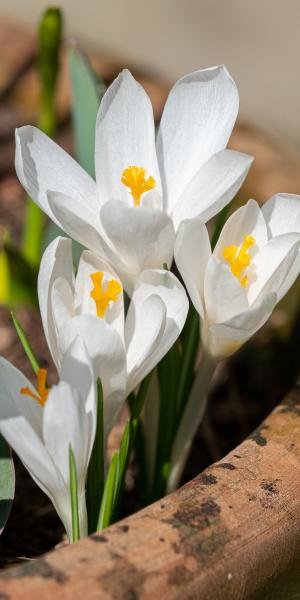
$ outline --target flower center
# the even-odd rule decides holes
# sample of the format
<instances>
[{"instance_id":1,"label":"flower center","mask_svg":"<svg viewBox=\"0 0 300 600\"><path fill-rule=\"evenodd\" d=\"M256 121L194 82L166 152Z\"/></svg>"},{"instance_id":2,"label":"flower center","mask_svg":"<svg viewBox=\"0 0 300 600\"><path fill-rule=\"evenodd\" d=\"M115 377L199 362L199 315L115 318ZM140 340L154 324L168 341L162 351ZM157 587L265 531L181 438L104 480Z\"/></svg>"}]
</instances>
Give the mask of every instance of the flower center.
<instances>
[{"instance_id":1,"label":"flower center","mask_svg":"<svg viewBox=\"0 0 300 600\"><path fill-rule=\"evenodd\" d=\"M29 396L38 402L42 406L44 406L48 397L49 392L49 388L46 387L47 371L46 369L39 369L37 373L37 393L33 392L29 387L24 387L20 389L20 394Z\"/></svg>"},{"instance_id":2,"label":"flower center","mask_svg":"<svg viewBox=\"0 0 300 600\"><path fill-rule=\"evenodd\" d=\"M237 245L229 245L223 249L222 255L229 264L231 269L232 274L239 280L242 287L246 288L248 281L248 277L242 274L245 268L249 266L251 262L251 257L248 252L249 248L255 244L256 242L255 238L249 235L245 235L243 242L239 250Z\"/></svg>"},{"instance_id":3,"label":"flower center","mask_svg":"<svg viewBox=\"0 0 300 600\"><path fill-rule=\"evenodd\" d=\"M135 166L130 166L123 170L121 181L126 187L130 188L131 192L134 202L134 206L139 206L140 204L141 195L146 192L150 190L155 188L156 184L155 179L150 175L146 180L147 171L143 167Z\"/></svg>"},{"instance_id":4,"label":"flower center","mask_svg":"<svg viewBox=\"0 0 300 600\"><path fill-rule=\"evenodd\" d=\"M103 272L95 272L90 275L92 281L94 286L90 294L96 305L97 316L103 319L110 302L114 302L118 300L118 296L122 291L122 287L119 282L113 279L107 282L107 286L104 291L102 285L103 276Z\"/></svg>"}]
</instances>

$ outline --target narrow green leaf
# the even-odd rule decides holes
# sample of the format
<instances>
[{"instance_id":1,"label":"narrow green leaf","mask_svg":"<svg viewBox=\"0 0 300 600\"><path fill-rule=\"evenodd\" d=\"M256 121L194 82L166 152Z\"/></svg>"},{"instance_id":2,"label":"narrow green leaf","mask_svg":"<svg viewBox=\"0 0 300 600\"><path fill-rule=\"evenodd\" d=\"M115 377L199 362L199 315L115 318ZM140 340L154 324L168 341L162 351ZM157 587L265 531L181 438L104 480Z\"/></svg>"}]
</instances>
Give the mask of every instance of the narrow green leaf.
<instances>
[{"instance_id":1,"label":"narrow green leaf","mask_svg":"<svg viewBox=\"0 0 300 600\"><path fill-rule=\"evenodd\" d=\"M29 360L35 374L36 374L40 368L40 366L36 358L29 341L25 333L16 316L11 311L12 320L24 350Z\"/></svg>"},{"instance_id":2,"label":"narrow green leaf","mask_svg":"<svg viewBox=\"0 0 300 600\"><path fill-rule=\"evenodd\" d=\"M84 169L93 177L95 177L94 154L95 156L95 127L97 114L100 102L105 90L104 84L99 80L93 71L87 58L77 48L70 48L68 53L69 59L69 64L72 92L72 112L74 128L76 152L77 158Z\"/></svg>"},{"instance_id":3,"label":"narrow green leaf","mask_svg":"<svg viewBox=\"0 0 300 600\"><path fill-rule=\"evenodd\" d=\"M163 496L165 492L165 488L167 481L167 465L169 461L172 447L173 438L175 434L177 418L177 407L176 398L181 362L182 359L178 339L167 354L158 365L158 375L160 394L159 421L157 439L155 469L153 481L154 485L152 499L154 500Z\"/></svg>"},{"instance_id":4,"label":"narrow green leaf","mask_svg":"<svg viewBox=\"0 0 300 600\"><path fill-rule=\"evenodd\" d=\"M180 372L177 391L177 423L180 420L189 396L194 377L196 356L199 345L200 337L200 327L199 316L193 305L190 303L189 313L183 330L182 341L183 346L182 357L180 368Z\"/></svg>"},{"instance_id":5,"label":"narrow green leaf","mask_svg":"<svg viewBox=\"0 0 300 600\"><path fill-rule=\"evenodd\" d=\"M0 434L0 534L3 530L10 513L15 491L15 474L13 461L10 450L6 442Z\"/></svg>"},{"instance_id":6,"label":"narrow green leaf","mask_svg":"<svg viewBox=\"0 0 300 600\"><path fill-rule=\"evenodd\" d=\"M50 7L44 11L39 25L38 36L39 41L37 63L41 89L40 112L38 120L38 127L50 137L54 137L57 124L57 119L55 101L55 95L57 79L59 71L59 58L62 39L62 29L63 25L62 14L59 8ZM40 262L45 216L39 207L28 197L27 202L23 232L22 251L24 257L28 263L37 268Z\"/></svg>"},{"instance_id":7,"label":"narrow green leaf","mask_svg":"<svg viewBox=\"0 0 300 600\"><path fill-rule=\"evenodd\" d=\"M97 527L97 531L100 531L109 525L111 521L113 515L114 509L114 502L116 491L116 479L118 466L119 454L118 450L113 456L111 463L109 467L104 489L98 520Z\"/></svg>"},{"instance_id":8,"label":"narrow green leaf","mask_svg":"<svg viewBox=\"0 0 300 600\"><path fill-rule=\"evenodd\" d=\"M116 473L115 492L113 502L113 516L115 516L119 508L120 501L122 494L124 486L125 476L129 461L135 435L137 421L135 420L128 419L122 437L119 452Z\"/></svg>"},{"instance_id":9,"label":"narrow green leaf","mask_svg":"<svg viewBox=\"0 0 300 600\"><path fill-rule=\"evenodd\" d=\"M41 85L41 101L39 121L39 128L52 138L55 133L57 124L56 119L55 95L57 79L59 71L59 58L62 39L62 35L63 23L62 14L59 8L50 7L44 11L40 22L38 34L39 42L37 63L39 76Z\"/></svg>"},{"instance_id":10,"label":"narrow green leaf","mask_svg":"<svg viewBox=\"0 0 300 600\"><path fill-rule=\"evenodd\" d=\"M79 512L78 511L78 489L77 474L76 463L74 453L70 444L69 447L69 461L70 483L70 499L72 519L72 543L77 542L80 538Z\"/></svg>"},{"instance_id":11,"label":"narrow green leaf","mask_svg":"<svg viewBox=\"0 0 300 600\"><path fill-rule=\"evenodd\" d=\"M86 492L87 500L88 524L89 533L92 533L96 531L97 523L104 487L104 447L103 402L103 391L100 379L98 377L97 384L97 395L98 399L97 406L97 423L96 434L94 444L88 469Z\"/></svg>"},{"instance_id":12,"label":"narrow green leaf","mask_svg":"<svg viewBox=\"0 0 300 600\"><path fill-rule=\"evenodd\" d=\"M154 371L151 371L144 379L141 384L138 391L136 397L133 392L128 398L128 400L132 418L138 418L141 412L144 405L145 399L150 383Z\"/></svg>"}]
</instances>

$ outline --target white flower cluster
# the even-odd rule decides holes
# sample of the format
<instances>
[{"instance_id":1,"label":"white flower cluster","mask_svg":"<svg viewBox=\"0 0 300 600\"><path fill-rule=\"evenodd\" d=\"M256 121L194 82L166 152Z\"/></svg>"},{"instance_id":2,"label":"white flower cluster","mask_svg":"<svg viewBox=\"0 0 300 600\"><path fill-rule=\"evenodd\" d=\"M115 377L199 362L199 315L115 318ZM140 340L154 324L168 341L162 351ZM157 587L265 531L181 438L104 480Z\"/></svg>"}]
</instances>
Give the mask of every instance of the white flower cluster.
<instances>
[{"instance_id":1,"label":"white flower cluster","mask_svg":"<svg viewBox=\"0 0 300 600\"><path fill-rule=\"evenodd\" d=\"M270 199L261 209L253 199L228 218L213 253L205 224L230 202L244 181L252 161L251 156L226 149L238 112L238 91L225 66L192 72L178 81L169 94L156 138L151 102L144 90L127 70L123 71L104 94L97 117L95 151L96 182L65 152L35 127L26 126L16 130L16 172L26 192L59 227L85 247L75 277L70 239L59 237L52 242L43 255L38 280L39 303L46 338L60 378L59 384L48 390L44 371L39 372L36 391L22 374L4 359L0 359L0 431L19 455L35 480L51 499L70 534L68 446L72 445L77 466L80 526L83 535L86 531L85 481L96 429L96 380L100 376L104 395L104 430L106 439L127 396L159 362L172 346L182 331L188 311L188 300L184 287L170 269L174 258L190 297L200 317L203 343L207 356L216 361L233 353L268 319L275 305L291 286L299 272L300 216L300 197L281 194ZM123 288L131 299L125 318Z\"/></svg>"}]
</instances>

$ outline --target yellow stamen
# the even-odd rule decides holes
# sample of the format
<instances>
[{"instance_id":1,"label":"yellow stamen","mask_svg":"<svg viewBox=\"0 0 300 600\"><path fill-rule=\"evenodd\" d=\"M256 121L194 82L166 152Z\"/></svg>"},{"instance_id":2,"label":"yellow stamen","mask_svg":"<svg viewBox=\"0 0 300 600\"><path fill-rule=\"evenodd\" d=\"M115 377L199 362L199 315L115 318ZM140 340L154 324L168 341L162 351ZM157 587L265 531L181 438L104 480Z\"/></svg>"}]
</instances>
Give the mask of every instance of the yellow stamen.
<instances>
[{"instance_id":1,"label":"yellow stamen","mask_svg":"<svg viewBox=\"0 0 300 600\"><path fill-rule=\"evenodd\" d=\"M46 369L39 369L37 373L37 393L33 392L29 387L25 387L20 389L20 393L24 395L28 395L35 400L42 406L44 406L48 397L49 392L49 388L46 387L47 371Z\"/></svg>"},{"instance_id":2,"label":"yellow stamen","mask_svg":"<svg viewBox=\"0 0 300 600\"><path fill-rule=\"evenodd\" d=\"M156 184L155 179L150 175L146 180L147 171L143 167L135 166L130 166L123 170L121 181L124 185L130 188L131 192L134 202L134 206L139 206L140 204L141 195L146 192L155 188Z\"/></svg>"},{"instance_id":3,"label":"yellow stamen","mask_svg":"<svg viewBox=\"0 0 300 600\"><path fill-rule=\"evenodd\" d=\"M114 302L117 301L118 297L122 290L122 287L119 282L113 279L108 281L107 286L104 291L102 285L103 276L103 272L95 272L90 275L93 283L94 287L90 293L90 295L95 302L96 306L97 316L103 319L110 302Z\"/></svg>"},{"instance_id":4,"label":"yellow stamen","mask_svg":"<svg viewBox=\"0 0 300 600\"><path fill-rule=\"evenodd\" d=\"M249 235L245 235L244 239L239 251L238 250L238 246L234 245L229 245L223 249L222 255L229 264L231 269L232 274L239 280L241 285L245 288L248 283L248 277L242 274L245 268L249 266L251 262L251 257L248 252L249 248L255 244L256 242L255 238Z\"/></svg>"}]
</instances>

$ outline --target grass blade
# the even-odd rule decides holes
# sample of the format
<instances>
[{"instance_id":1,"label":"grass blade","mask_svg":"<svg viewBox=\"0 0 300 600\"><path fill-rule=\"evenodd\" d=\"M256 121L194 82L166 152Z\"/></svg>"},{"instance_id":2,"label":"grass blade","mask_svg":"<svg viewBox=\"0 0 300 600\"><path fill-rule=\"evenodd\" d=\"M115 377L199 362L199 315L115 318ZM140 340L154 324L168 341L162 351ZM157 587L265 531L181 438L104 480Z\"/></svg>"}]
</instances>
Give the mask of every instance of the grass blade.
<instances>
[{"instance_id":1,"label":"grass blade","mask_svg":"<svg viewBox=\"0 0 300 600\"><path fill-rule=\"evenodd\" d=\"M119 453L118 450L113 456L111 463L109 467L104 489L98 520L97 527L97 531L101 531L110 524L113 515L114 509L114 502L116 494L116 479L118 467Z\"/></svg>"},{"instance_id":2,"label":"grass blade","mask_svg":"<svg viewBox=\"0 0 300 600\"><path fill-rule=\"evenodd\" d=\"M40 366L36 358L32 348L28 339L24 331L17 318L13 312L11 312L11 316L16 330L24 350L29 360L35 374L36 374L40 368Z\"/></svg>"},{"instance_id":3,"label":"grass blade","mask_svg":"<svg viewBox=\"0 0 300 600\"><path fill-rule=\"evenodd\" d=\"M88 473L86 490L87 500L88 524L88 529L89 533L95 532L97 527L97 523L104 487L104 436L103 413L103 391L100 379L98 377L97 384L97 423L96 434L94 444L88 469Z\"/></svg>"},{"instance_id":4,"label":"grass blade","mask_svg":"<svg viewBox=\"0 0 300 600\"><path fill-rule=\"evenodd\" d=\"M78 507L78 487L77 476L76 463L73 450L70 444L69 446L69 461L70 483L70 500L71 504L72 524L72 543L77 542L80 538L79 514Z\"/></svg>"}]
</instances>

